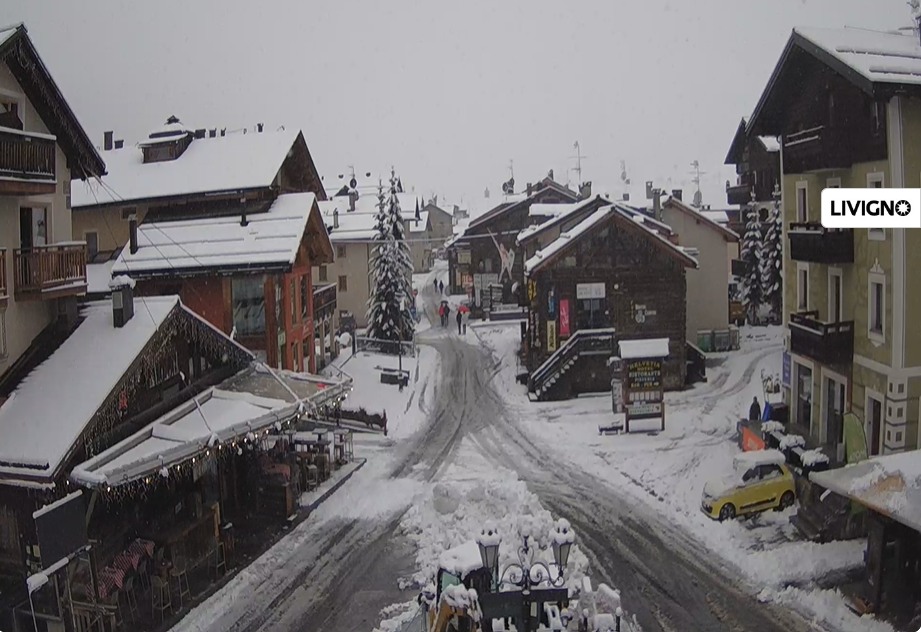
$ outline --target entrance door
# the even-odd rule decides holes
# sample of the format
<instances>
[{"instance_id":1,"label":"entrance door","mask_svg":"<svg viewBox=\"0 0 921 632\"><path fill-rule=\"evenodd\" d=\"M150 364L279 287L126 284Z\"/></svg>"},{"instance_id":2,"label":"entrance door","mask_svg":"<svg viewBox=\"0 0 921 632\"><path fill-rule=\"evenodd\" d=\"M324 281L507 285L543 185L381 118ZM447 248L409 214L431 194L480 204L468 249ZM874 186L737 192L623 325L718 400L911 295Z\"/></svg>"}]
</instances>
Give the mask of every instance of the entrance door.
<instances>
[{"instance_id":1,"label":"entrance door","mask_svg":"<svg viewBox=\"0 0 921 632\"><path fill-rule=\"evenodd\" d=\"M812 370L805 366L796 363L796 424L809 431L812 435Z\"/></svg>"},{"instance_id":2,"label":"entrance door","mask_svg":"<svg viewBox=\"0 0 921 632\"><path fill-rule=\"evenodd\" d=\"M825 423L826 435L825 440L827 444L838 446L839 453L844 440L843 425L843 417L845 406L845 384L831 378L826 378L825 387Z\"/></svg>"}]
</instances>

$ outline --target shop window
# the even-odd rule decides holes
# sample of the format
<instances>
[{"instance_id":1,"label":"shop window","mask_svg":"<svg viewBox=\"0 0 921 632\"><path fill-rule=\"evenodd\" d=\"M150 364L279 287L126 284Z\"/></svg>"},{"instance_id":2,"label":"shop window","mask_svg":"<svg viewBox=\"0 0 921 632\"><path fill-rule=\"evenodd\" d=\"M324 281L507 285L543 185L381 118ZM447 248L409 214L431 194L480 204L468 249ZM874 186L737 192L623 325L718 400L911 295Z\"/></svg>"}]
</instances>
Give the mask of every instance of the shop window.
<instances>
[{"instance_id":1,"label":"shop window","mask_svg":"<svg viewBox=\"0 0 921 632\"><path fill-rule=\"evenodd\" d=\"M265 300L264 277L253 277L233 278L232 283L232 294L233 320L237 335L256 335L265 333Z\"/></svg>"},{"instance_id":2,"label":"shop window","mask_svg":"<svg viewBox=\"0 0 921 632\"><path fill-rule=\"evenodd\" d=\"M346 257L346 246L342 245L338 245L336 249L336 257L337 259Z\"/></svg>"}]
</instances>

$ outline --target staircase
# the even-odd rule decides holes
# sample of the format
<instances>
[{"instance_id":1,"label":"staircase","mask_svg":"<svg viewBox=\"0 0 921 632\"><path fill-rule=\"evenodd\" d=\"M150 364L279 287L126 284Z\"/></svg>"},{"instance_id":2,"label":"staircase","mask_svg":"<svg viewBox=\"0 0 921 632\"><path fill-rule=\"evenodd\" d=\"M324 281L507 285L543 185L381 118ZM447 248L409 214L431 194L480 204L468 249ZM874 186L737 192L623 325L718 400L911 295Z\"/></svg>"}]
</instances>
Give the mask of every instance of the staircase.
<instances>
[{"instance_id":1,"label":"staircase","mask_svg":"<svg viewBox=\"0 0 921 632\"><path fill-rule=\"evenodd\" d=\"M615 331L612 327L605 329L587 329L579 330L561 346L529 376L528 383L529 398L533 401L544 401L561 398L561 386L565 384L567 373L582 359L593 356L599 356L605 361L614 354Z\"/></svg>"}]
</instances>

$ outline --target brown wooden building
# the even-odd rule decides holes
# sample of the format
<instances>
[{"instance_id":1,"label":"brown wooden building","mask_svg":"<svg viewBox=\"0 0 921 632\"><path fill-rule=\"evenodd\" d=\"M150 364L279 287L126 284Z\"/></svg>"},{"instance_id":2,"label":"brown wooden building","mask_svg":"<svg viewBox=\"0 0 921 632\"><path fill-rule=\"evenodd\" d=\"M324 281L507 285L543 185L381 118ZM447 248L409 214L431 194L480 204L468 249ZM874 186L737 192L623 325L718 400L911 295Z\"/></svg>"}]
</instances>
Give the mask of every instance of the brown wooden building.
<instances>
[{"instance_id":1,"label":"brown wooden building","mask_svg":"<svg viewBox=\"0 0 921 632\"><path fill-rule=\"evenodd\" d=\"M696 268L696 259L678 244L668 227L621 205L603 206L537 250L524 264L528 309L528 327L524 346L529 379L529 391L534 399L561 399L583 392L610 390L611 375L606 363L616 352L615 342L622 340L668 338L670 355L663 364L663 381L666 389L682 388L685 383L686 268Z\"/></svg>"},{"instance_id":2,"label":"brown wooden building","mask_svg":"<svg viewBox=\"0 0 921 632\"><path fill-rule=\"evenodd\" d=\"M488 289L491 284L502 285L502 302L518 304L524 259L516 242L519 233L533 224L550 219L553 215L535 216L529 212L533 204L566 204L578 201L578 194L547 177L536 185L528 185L524 194L509 196L506 201L471 222L463 235L455 239L448 251L450 292L458 294L466 293L472 297L475 305L480 309L489 304Z\"/></svg>"},{"instance_id":3,"label":"brown wooden building","mask_svg":"<svg viewBox=\"0 0 921 632\"><path fill-rule=\"evenodd\" d=\"M137 292L141 295L179 295L187 305L224 333L232 336L271 366L296 371L316 372L315 300L324 300L323 309L330 311L328 292L321 297L314 297L311 267L333 261L333 250L314 195L310 193L283 194L269 204L249 205L247 212L216 216L212 213L192 219L146 222L134 228L135 234L113 268L113 275L128 275L138 283Z\"/></svg>"},{"instance_id":4,"label":"brown wooden building","mask_svg":"<svg viewBox=\"0 0 921 632\"><path fill-rule=\"evenodd\" d=\"M753 202L765 204L773 204L775 187L779 187L781 182L780 157L780 142L776 137L752 135L747 129L747 122L743 117L737 129L724 164L736 166L737 180L735 184L727 181L726 186L728 205L748 206Z\"/></svg>"}]
</instances>

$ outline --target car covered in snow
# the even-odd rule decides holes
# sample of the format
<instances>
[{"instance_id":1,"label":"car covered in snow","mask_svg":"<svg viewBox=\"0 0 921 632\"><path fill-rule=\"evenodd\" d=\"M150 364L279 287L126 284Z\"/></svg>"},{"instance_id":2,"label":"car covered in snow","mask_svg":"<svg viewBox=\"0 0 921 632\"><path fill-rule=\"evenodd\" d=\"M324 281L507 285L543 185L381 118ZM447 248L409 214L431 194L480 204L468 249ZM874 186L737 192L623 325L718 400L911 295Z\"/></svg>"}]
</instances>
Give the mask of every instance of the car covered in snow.
<instances>
[{"instance_id":1,"label":"car covered in snow","mask_svg":"<svg viewBox=\"0 0 921 632\"><path fill-rule=\"evenodd\" d=\"M757 450L741 453L734 458L733 471L718 479L707 481L702 494L701 509L708 517L722 521L773 509L782 510L792 506L795 502L796 496L794 481L792 474L786 465L783 453L777 450Z\"/></svg>"}]
</instances>

